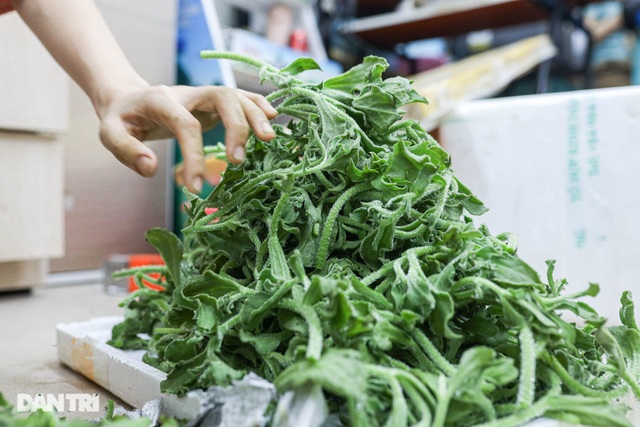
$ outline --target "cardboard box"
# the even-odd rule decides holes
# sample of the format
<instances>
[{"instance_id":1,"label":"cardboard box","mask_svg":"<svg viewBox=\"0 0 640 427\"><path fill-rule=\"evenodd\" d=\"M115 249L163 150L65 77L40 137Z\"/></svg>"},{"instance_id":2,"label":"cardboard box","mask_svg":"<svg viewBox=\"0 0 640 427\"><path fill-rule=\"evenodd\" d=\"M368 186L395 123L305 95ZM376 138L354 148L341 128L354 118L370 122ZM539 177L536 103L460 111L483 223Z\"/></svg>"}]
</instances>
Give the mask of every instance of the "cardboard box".
<instances>
[{"instance_id":1,"label":"cardboard box","mask_svg":"<svg viewBox=\"0 0 640 427\"><path fill-rule=\"evenodd\" d=\"M444 122L440 130L440 140L445 149L451 153L456 174L491 210L476 221L488 225L493 234L508 231L515 232L519 238L518 253L544 277L547 259L557 259L556 277L569 279L568 292L585 289L589 282L600 283L601 292L598 298L585 300L614 323L618 323L619 297L625 289L640 293L640 87L627 87L518 97L470 102L459 107Z\"/></svg>"}]
</instances>

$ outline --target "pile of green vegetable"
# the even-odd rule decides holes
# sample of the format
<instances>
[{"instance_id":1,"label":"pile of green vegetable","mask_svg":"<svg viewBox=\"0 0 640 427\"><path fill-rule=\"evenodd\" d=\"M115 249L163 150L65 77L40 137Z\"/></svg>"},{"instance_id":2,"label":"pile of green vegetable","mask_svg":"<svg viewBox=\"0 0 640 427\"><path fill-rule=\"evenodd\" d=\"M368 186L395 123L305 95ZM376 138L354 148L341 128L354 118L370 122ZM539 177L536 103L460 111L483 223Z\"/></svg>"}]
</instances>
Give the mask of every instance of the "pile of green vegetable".
<instances>
[{"instance_id":1,"label":"pile of green vegetable","mask_svg":"<svg viewBox=\"0 0 640 427\"><path fill-rule=\"evenodd\" d=\"M551 261L545 281L517 255L514 236L507 234L493 235L484 227L475 227L470 216L485 213L485 207L452 173L449 156L415 121L401 121L405 104L424 101L405 78L381 78L388 64L383 58L369 57L348 72L318 84L303 83L296 74L319 67L311 59L301 59L281 70L233 54L206 52L203 57L237 59L260 67L261 76L281 88L269 96L280 112L294 118L287 126L275 126L277 137L268 143L249 137L246 162L228 168L221 183L206 200L191 195L184 243L167 230L153 229L146 236L165 259L166 267L149 267L120 273L152 281L151 273L162 273L163 292L141 289L125 301L127 319L113 329L113 346L149 349L144 360L169 374L161 386L164 392L183 394L188 390L228 384L252 371L275 384L281 392L317 383L324 389L332 411L338 413L346 426L515 426L541 416L594 426L631 426L624 416L625 408L612 403L630 390L640 397L640 338L629 293L622 295L621 326L608 328L593 308L575 298L596 295L599 287L593 284L581 294L563 295L565 280L554 280ZM579 325L563 320L563 312L581 320Z\"/></svg>"}]
</instances>

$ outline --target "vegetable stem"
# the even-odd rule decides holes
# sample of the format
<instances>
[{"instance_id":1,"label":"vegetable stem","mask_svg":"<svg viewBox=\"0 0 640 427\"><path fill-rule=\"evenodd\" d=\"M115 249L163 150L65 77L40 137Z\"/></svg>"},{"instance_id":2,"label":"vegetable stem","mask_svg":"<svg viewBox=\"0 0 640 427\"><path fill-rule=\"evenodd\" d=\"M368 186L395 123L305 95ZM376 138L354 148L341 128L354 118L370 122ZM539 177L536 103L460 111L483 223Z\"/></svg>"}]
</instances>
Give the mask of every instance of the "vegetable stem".
<instances>
[{"instance_id":1,"label":"vegetable stem","mask_svg":"<svg viewBox=\"0 0 640 427\"><path fill-rule=\"evenodd\" d=\"M316 269L321 270L324 268L329 250L331 235L336 218L347 201L356 194L367 189L369 185L368 183L361 183L352 187L341 195L333 205L328 214L322 229L316 263Z\"/></svg>"},{"instance_id":2,"label":"vegetable stem","mask_svg":"<svg viewBox=\"0 0 640 427\"><path fill-rule=\"evenodd\" d=\"M535 381L536 353L534 336L531 330L528 326L524 326L520 332L520 351L521 355L520 362L520 378L516 404L522 407L528 407L533 403L535 392Z\"/></svg>"},{"instance_id":3,"label":"vegetable stem","mask_svg":"<svg viewBox=\"0 0 640 427\"><path fill-rule=\"evenodd\" d=\"M422 331L415 329L412 334L412 336L415 341L422 349L430 360L432 360L438 369L448 376L453 376L457 369L448 361L443 356L435 347L431 341L426 337Z\"/></svg>"},{"instance_id":4,"label":"vegetable stem","mask_svg":"<svg viewBox=\"0 0 640 427\"><path fill-rule=\"evenodd\" d=\"M221 51L205 50L200 53L201 59L226 59L241 62L250 65L259 69L264 67L271 71L277 71L277 69L270 64L253 57L250 57L243 55L231 52Z\"/></svg>"}]
</instances>

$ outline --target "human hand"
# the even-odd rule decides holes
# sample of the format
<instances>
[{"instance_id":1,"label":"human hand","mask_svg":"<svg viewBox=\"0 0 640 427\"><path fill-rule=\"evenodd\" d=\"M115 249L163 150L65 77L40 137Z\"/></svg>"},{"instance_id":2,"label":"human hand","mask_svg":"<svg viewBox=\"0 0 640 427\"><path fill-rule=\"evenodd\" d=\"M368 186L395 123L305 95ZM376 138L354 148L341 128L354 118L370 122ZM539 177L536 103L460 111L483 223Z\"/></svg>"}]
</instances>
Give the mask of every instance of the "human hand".
<instances>
[{"instance_id":1,"label":"human hand","mask_svg":"<svg viewBox=\"0 0 640 427\"><path fill-rule=\"evenodd\" d=\"M204 166L202 132L211 128L217 121L222 121L226 131L225 141L227 158L233 163L241 163L245 157L244 147L251 127L258 138L267 141L276 137L268 119L276 118L277 112L262 95L220 86L189 87L185 86L152 86L125 92L114 97L102 107L97 106L96 110L101 120L100 137L103 144L121 162L141 175L147 177L153 176L158 170L158 159L154 152L141 141L177 137L183 157L182 179L190 191L200 192L203 184Z\"/></svg>"},{"instance_id":2,"label":"human hand","mask_svg":"<svg viewBox=\"0 0 640 427\"><path fill-rule=\"evenodd\" d=\"M220 119L226 128L227 158L236 164L244 160L244 145L251 127L259 139L270 140L275 136L268 119L277 116L275 109L260 95L223 87L149 86L130 64L93 1L58 0L54 2L47 0L11 0L12 5L60 65L89 97L101 121L100 136L102 142L122 163L144 176L151 176L156 173L158 166L157 156L141 141L176 136L184 158L183 180L191 191L199 192L202 186L204 171L201 133Z\"/></svg>"}]
</instances>

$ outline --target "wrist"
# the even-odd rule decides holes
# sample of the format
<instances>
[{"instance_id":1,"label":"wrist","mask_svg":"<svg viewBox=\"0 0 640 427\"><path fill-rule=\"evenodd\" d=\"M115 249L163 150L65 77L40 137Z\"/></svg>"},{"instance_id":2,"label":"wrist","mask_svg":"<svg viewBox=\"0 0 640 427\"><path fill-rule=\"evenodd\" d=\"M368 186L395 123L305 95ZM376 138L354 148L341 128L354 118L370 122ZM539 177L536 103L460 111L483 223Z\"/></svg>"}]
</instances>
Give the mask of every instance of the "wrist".
<instances>
[{"instance_id":1,"label":"wrist","mask_svg":"<svg viewBox=\"0 0 640 427\"><path fill-rule=\"evenodd\" d=\"M119 99L131 93L145 89L150 86L145 80L138 76L136 78L132 78L127 81L118 80L117 82L113 80L108 84L96 85L94 89L86 92L88 95L99 118L102 119L109 109L111 105Z\"/></svg>"}]
</instances>

